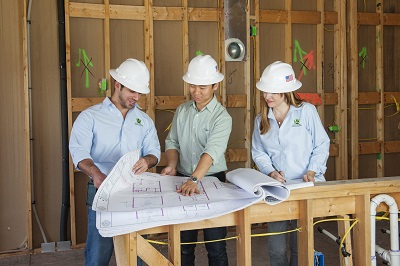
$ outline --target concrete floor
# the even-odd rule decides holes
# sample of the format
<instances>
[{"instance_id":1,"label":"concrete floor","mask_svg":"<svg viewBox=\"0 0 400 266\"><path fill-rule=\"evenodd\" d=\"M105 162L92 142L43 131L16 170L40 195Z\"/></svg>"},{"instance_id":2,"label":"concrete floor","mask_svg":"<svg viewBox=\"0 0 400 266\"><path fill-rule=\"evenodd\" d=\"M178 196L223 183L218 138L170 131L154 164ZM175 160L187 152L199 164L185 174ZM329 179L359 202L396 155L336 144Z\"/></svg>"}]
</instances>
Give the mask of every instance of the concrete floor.
<instances>
[{"instance_id":1,"label":"concrete floor","mask_svg":"<svg viewBox=\"0 0 400 266\"><path fill-rule=\"evenodd\" d=\"M33 254L0 256L0 266L13 265L17 266L40 265L84 265L84 248L48 253L41 253ZM325 266L335 266L340 265L340 258L338 246L335 242L325 235L318 232L315 227L314 244L314 249L324 254ZM257 265L270 266L269 262L267 248L267 237L252 237L252 265L259 266ZM389 236L380 232L380 228L384 228L389 229L389 221L381 221L377 223L377 235L376 233L377 243L382 247L388 249L390 244ZM203 244L199 244L196 249L196 266L208 265L207 257L207 253ZM229 259L229 265L236 265L236 240L228 240L227 247ZM334 235L337 235L337 227L335 222L327 222L319 225ZM264 225L259 225L251 232L254 234L266 233L266 229ZM156 247L162 254L167 255L167 246L163 245L157 245ZM235 236L234 228L230 228L228 236ZM110 263L111 266L116 265L115 256ZM377 265L384 265L379 257ZM162 241L162 235L156 239ZM357 240L353 241L353 245L357 245ZM198 240L201 241L201 235Z\"/></svg>"}]
</instances>

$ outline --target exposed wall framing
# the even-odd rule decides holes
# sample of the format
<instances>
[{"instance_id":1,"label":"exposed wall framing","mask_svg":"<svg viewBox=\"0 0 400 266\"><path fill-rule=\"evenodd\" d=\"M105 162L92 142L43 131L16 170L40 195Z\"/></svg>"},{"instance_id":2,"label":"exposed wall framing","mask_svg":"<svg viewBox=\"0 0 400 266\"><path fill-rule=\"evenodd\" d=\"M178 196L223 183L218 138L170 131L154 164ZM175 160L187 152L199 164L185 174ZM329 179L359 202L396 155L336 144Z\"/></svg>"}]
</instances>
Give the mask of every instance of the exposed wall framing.
<instances>
[{"instance_id":1,"label":"exposed wall framing","mask_svg":"<svg viewBox=\"0 0 400 266\"><path fill-rule=\"evenodd\" d=\"M0 171L0 191L1 199L0 208L2 212L0 220L0 240L0 249L1 253L18 251L32 248L31 177L30 158L30 130L29 103L28 76L27 37L27 27L26 0L22 1L0 1L0 48L2 52L0 58L0 88L4 96L0 101L0 118L2 125L0 136L0 160L1 164Z\"/></svg>"},{"instance_id":2,"label":"exposed wall framing","mask_svg":"<svg viewBox=\"0 0 400 266\"><path fill-rule=\"evenodd\" d=\"M347 167L340 162L347 161L347 142L346 123L347 119L346 70L346 29L345 4L338 0L330 3L320 0L315 0L309 3L305 9L300 3L295 3L290 0L284 1L271 1L265 2L255 1L254 8L255 12L253 24L259 28L259 34L253 40L256 44L254 61L255 67L254 78L258 79L263 69L269 64L277 60L292 64L298 78L302 78L303 86L299 93L304 99L321 98L320 102L310 101L316 105L322 121L326 128L333 123L339 126L340 130L334 133L330 133L331 141L329 171L326 175L329 180L347 179ZM308 54L300 47L298 39L302 41L311 50ZM259 112L260 108L259 101L257 100L255 113ZM255 90L256 99L260 98L260 92ZM329 43L334 43L328 48L329 54L325 51ZM305 75L307 70L309 75Z\"/></svg>"},{"instance_id":3,"label":"exposed wall framing","mask_svg":"<svg viewBox=\"0 0 400 266\"><path fill-rule=\"evenodd\" d=\"M97 3L86 3L74 1L65 1L66 18L67 66L67 81L69 104L69 128L72 128L73 121L79 112L111 95L110 88L99 96L92 92L96 85L90 85L89 90L83 90L82 75L73 65L80 60L85 65L86 81L93 82L99 81L90 77L93 72L95 77L105 77L110 85L108 69L117 67L125 58L132 57L144 61L150 70L150 94L141 97L140 104L155 122L162 147L167 133L165 129L172 120L172 113L179 105L190 98L188 86L180 79L198 48L205 54L211 54L219 63L222 72L226 77L217 96L220 102L226 107L233 117L237 116L244 121L244 126L239 124L233 130L226 155L228 163L233 167L251 165L250 156L251 117L250 112L250 61L247 57L244 62L225 62L224 53L224 1L205 1L200 4L186 0L166 4L161 1L146 0L142 2L104 0ZM71 161L70 169L71 213L71 236L73 245L85 239L76 239L85 228L79 228L77 218L85 222L84 213L81 209L86 179L81 173L75 172ZM131 49L128 42L121 45L115 39L122 38L126 33L118 33L117 26L122 28L136 30L134 44L138 43L139 49ZM91 68L92 57L83 60L83 52L78 46L92 47L101 63ZM166 166L165 157L163 153L158 167ZM249 36L245 41L248 47L250 40ZM77 50L82 54L76 55ZM246 20L249 28L249 19Z\"/></svg>"},{"instance_id":4,"label":"exposed wall framing","mask_svg":"<svg viewBox=\"0 0 400 266\"><path fill-rule=\"evenodd\" d=\"M399 172L398 162L400 150L399 131L400 119L398 115L399 109L398 103L399 91L399 83L395 69L398 65L395 59L400 51L392 42L399 37L398 31L400 24L399 3L395 1L381 1L352 1L348 2L349 30L349 58L350 62L349 75L350 100L349 104L351 116L350 125L350 145L351 166L349 176L354 179L359 178L389 176Z\"/></svg>"},{"instance_id":5,"label":"exposed wall framing","mask_svg":"<svg viewBox=\"0 0 400 266\"><path fill-rule=\"evenodd\" d=\"M314 51L314 68L301 80L304 85L300 92L307 99L318 96L322 100L316 104L325 126L336 125L340 127L339 132L328 132L332 141L326 176L328 180L400 175L400 103L400 62L396 59L400 57L400 4L398 0L372 1L271 0L265 1L256 0L246 1L246 28L257 27L257 35L246 38L247 56L245 62L224 62L224 0L75 0L66 2L66 31L68 43L69 128L80 111L102 100L104 96L111 95L111 89L101 93L96 87L100 77L111 81L107 69L117 67L128 56L145 61L151 72L151 94L141 99L140 105L155 120L162 146L175 108L189 98L188 88L180 78L197 50L210 54L217 59L226 78L217 94L235 120L227 154L229 168L251 167L250 146L253 118L260 108L260 95L254 86L265 66L277 59L293 63L297 76L301 73L299 60L294 61L293 53L297 48L294 41L298 41L305 52ZM39 248L43 240L31 211L31 196L34 190L39 217L50 241L59 240L59 209L61 197L61 131L59 97L59 74L56 3L51 0L33 1L31 28L32 38L32 88L27 89L26 43L26 0L0 0L0 47L3 52L0 61L1 90L5 96L0 107L3 126L1 133L2 148L0 154L2 209L8 212L0 220L0 240L0 251ZM83 243L86 235L86 211L84 207L87 176L73 170L72 164L70 168L71 198L71 244ZM32 91L33 118L29 118L28 93ZM79 65L79 49L86 52L88 61ZM367 50L366 65L360 54L364 46ZM33 132L29 132L29 119L33 127ZM86 89L86 73L90 84ZM94 76L85 71L85 64ZM165 165L164 155L159 165ZM34 136L29 144L30 133ZM31 174L35 181L31 184ZM32 169L29 162L32 157Z\"/></svg>"}]
</instances>

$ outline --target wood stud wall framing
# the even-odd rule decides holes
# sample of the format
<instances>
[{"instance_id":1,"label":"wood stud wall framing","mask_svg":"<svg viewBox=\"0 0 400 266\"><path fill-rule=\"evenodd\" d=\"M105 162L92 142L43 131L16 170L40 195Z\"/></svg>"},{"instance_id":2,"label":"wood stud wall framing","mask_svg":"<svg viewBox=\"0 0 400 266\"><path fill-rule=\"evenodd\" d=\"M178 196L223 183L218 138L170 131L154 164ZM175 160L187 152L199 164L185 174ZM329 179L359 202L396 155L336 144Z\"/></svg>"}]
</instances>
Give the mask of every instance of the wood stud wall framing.
<instances>
[{"instance_id":1,"label":"wood stud wall framing","mask_svg":"<svg viewBox=\"0 0 400 266\"><path fill-rule=\"evenodd\" d=\"M383 29L385 25L400 26L400 14L383 13L383 5L377 5L375 13L357 12L357 1L347 1L335 0L332 8L326 8L324 0L315 0L315 10L293 10L293 0L285 0L282 10L261 8L263 1L247 1L246 27L254 26L258 29L267 25L283 25L284 44L283 60L292 64L294 33L292 29L298 25L315 25L315 47L316 85L310 93L318 95L323 101L317 108L323 122L327 116L327 108L333 109L333 119L340 128L334 135L331 145L330 160L334 160L334 179L338 180L359 178L359 156L367 154L381 154L381 160L377 160L376 176L385 176L384 153L400 153L400 142L396 140L385 141L384 106L400 98L400 92L391 92L384 88L384 71ZM191 22L218 22L218 61L221 71L226 77L229 66L224 57L224 0L218 0L218 7L191 7L188 0L182 0L180 6L155 6L152 0L144 0L143 6L115 5L106 0L101 4L75 2L66 0L67 80L69 104L69 128L72 128L73 119L78 113L91 105L101 102L104 97L75 97L71 92L71 59L70 18L103 20L104 73L110 82L108 71L111 67L110 40L111 30L110 25L111 20L143 21L144 60L150 71L151 77L149 94L141 97L139 104L152 119L156 119L156 111L165 110L172 110L190 98L188 86L183 84L183 95L157 95L154 81L155 25L158 21L181 22L182 38L182 73L186 70L191 57L190 52L189 27ZM243 69L244 88L242 94L230 94L225 79L221 84L218 100L228 108L239 108L244 111L244 144L234 148L228 147L226 155L228 163L241 163L246 167L252 167L250 150L253 121L254 115L260 111L260 92L254 88L256 83L266 65L262 65L260 57L265 56L259 44L263 39L271 37L259 35L253 36L248 35L246 42L247 51ZM358 88L358 33L360 25L371 25L376 27L376 34L383 41L376 45L376 85L381 91L364 91ZM376 105L376 141L359 141L359 105ZM326 27L332 28L330 35L333 39L333 91L325 92L324 64L326 60ZM72 162L70 167L71 205L71 236L73 244L76 244L74 169ZM166 165L165 158L163 154L160 166ZM108 90L106 95L110 96L112 91Z\"/></svg>"},{"instance_id":2,"label":"wood stud wall framing","mask_svg":"<svg viewBox=\"0 0 400 266\"><path fill-rule=\"evenodd\" d=\"M103 4L99 4L75 2L66 0L65 4L66 16L67 68L67 81L69 105L69 128L72 129L73 118L79 112L94 104L101 103L105 96L97 97L76 97L72 95L71 82L71 37L70 18L103 19L104 72L109 82L111 80L107 70L111 68L110 41L110 20L116 19L144 21L144 60L150 72L150 93L141 97L139 104L154 121L156 110L166 110L175 109L182 103L187 101L190 97L188 87L185 83L183 96L155 96L154 78L154 21L182 21L182 52L183 56L182 71L186 71L189 61L189 22L213 21L219 23L219 35L220 43L218 44L219 64L221 72L225 74L224 41L224 28L223 1L219 1L217 8L196 8L188 6L188 0L182 0L181 6L175 7L162 7L154 6L152 0L144 0L144 6L112 5L109 0L105 0ZM244 94L227 94L225 81L223 81L218 99L226 108L241 108L245 110L245 141L244 148L227 148L226 157L228 162L243 162L248 168L251 163L248 159L250 155L250 122L251 124L249 91ZM76 171L71 161L70 166L71 229L71 239L73 244L77 243L75 188ZM250 71L246 70L245 87L250 89ZM159 166L166 166L166 159L163 153ZM246 60L244 69L249 69L250 61ZM107 90L106 96L111 96L111 90ZM249 38L245 41L249 42Z\"/></svg>"},{"instance_id":3,"label":"wood stud wall framing","mask_svg":"<svg viewBox=\"0 0 400 266\"><path fill-rule=\"evenodd\" d=\"M334 10L325 11L324 6L324 0L316 0L316 11L302 10L292 10L292 0L285 0L284 5L284 10L260 9L260 1L255 1L254 6L255 14L253 24L258 28L268 24L284 24L285 45L284 60L288 63L292 64L294 34L293 29L294 24L316 25L316 54L315 61L317 75L315 92L301 94L317 94L323 101L322 105L317 105L318 112L325 126L325 106L334 105L334 121L340 126L341 130L335 134L335 141L331 142L330 155L335 161L335 180L347 179L348 175L348 168L346 164L339 162L346 162L348 157L347 152L347 96L346 91L347 87L346 80L346 25L346 7L344 1L334 1ZM334 63L334 92L325 92L324 87L324 77L323 72L325 47L324 45L325 25L333 25L334 52L335 56ZM257 79L260 77L262 70L265 66L260 66L260 60L257 56L254 62L255 66L254 73L254 78ZM257 35L254 40L258 45L261 38L267 38L272 36L259 36ZM260 54L260 48L257 44L254 51L259 56ZM256 97L260 99L260 92L256 89ZM257 113L260 109L259 100L257 102Z\"/></svg>"},{"instance_id":4,"label":"wood stud wall framing","mask_svg":"<svg viewBox=\"0 0 400 266\"><path fill-rule=\"evenodd\" d=\"M364 155L372 155L376 156L376 166L372 170L372 176L382 177L386 176L385 171L385 153L400 153L400 141L396 140L385 140L385 106L394 103L399 99L400 93L392 88L393 84L385 84L385 67L392 67L393 64L388 65L384 63L385 56L387 61L393 56L389 50L385 52L384 48L386 39L384 35L386 26L400 26L400 14L396 13L384 13L385 5L394 5L388 1L383 1L377 0L374 4L375 8L374 12L368 12L371 6L371 2L364 2L363 10L360 6L360 1L348 1L349 33L349 49L350 53L349 57L350 61L349 74L349 89L351 97L349 104L351 120L350 123L350 162L352 166L349 174L351 178L356 179L364 176L359 173L360 167L360 158ZM369 82L368 87L360 86L360 78L365 78L365 76L360 77L363 57L360 60L360 47L366 43L370 46L369 54L375 53L375 58L364 56L367 60L375 62L374 72L370 76L375 77L374 81ZM360 124L361 118L372 114L364 114L362 110L375 110L375 117L370 118L370 123L374 125L375 131L373 135L370 139L363 139L361 136L361 130L368 130L367 125ZM375 26L375 35L373 39L371 36L360 36L361 28L367 26L371 27Z\"/></svg>"}]
</instances>

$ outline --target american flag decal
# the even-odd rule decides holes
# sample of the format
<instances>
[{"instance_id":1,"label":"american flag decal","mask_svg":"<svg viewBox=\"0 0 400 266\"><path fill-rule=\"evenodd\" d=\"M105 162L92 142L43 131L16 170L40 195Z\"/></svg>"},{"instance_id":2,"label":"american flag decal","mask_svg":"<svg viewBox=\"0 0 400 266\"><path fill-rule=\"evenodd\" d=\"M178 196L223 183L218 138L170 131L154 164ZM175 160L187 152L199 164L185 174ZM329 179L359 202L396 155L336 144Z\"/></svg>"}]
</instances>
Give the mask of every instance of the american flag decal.
<instances>
[{"instance_id":1,"label":"american flag decal","mask_svg":"<svg viewBox=\"0 0 400 266\"><path fill-rule=\"evenodd\" d=\"M291 75L285 76L286 83L287 82L289 82L293 80L293 74L289 74Z\"/></svg>"}]
</instances>

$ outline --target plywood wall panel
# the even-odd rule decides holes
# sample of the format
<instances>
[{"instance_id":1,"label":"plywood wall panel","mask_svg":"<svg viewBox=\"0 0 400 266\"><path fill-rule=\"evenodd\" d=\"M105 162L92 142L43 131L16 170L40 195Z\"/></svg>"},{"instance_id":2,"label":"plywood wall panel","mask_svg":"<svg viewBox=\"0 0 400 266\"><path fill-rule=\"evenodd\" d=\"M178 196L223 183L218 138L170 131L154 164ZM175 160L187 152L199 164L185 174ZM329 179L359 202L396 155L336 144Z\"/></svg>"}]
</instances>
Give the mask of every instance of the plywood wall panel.
<instances>
[{"instance_id":1,"label":"plywood wall panel","mask_svg":"<svg viewBox=\"0 0 400 266\"><path fill-rule=\"evenodd\" d=\"M358 29L358 50L359 54L358 61L359 88L359 92L368 92L377 91L375 82L376 76L376 51L375 26L360 26Z\"/></svg>"},{"instance_id":2,"label":"plywood wall panel","mask_svg":"<svg viewBox=\"0 0 400 266\"><path fill-rule=\"evenodd\" d=\"M327 165L327 169L325 174L324 175L326 180L329 181L334 181L336 176L335 160L330 157L328 160Z\"/></svg>"},{"instance_id":3,"label":"plywood wall panel","mask_svg":"<svg viewBox=\"0 0 400 266\"><path fill-rule=\"evenodd\" d=\"M201 51L204 54L209 54L218 62L221 57L218 51L218 43L219 39L218 30L218 22L189 22L189 60L195 57L197 51Z\"/></svg>"},{"instance_id":4,"label":"plywood wall panel","mask_svg":"<svg viewBox=\"0 0 400 266\"><path fill-rule=\"evenodd\" d=\"M335 61L334 61L336 56L334 52L334 45L335 43L333 42L334 38L335 31L333 25L325 25L324 30L325 28L324 37L324 51L323 74L323 89L325 93L330 92L334 92L335 86L334 82L335 74L337 74L337 72L335 68Z\"/></svg>"},{"instance_id":5,"label":"plywood wall panel","mask_svg":"<svg viewBox=\"0 0 400 266\"><path fill-rule=\"evenodd\" d=\"M399 155L398 153L395 153L391 154L385 154L385 176L399 176L400 174L400 170Z\"/></svg>"},{"instance_id":6,"label":"plywood wall panel","mask_svg":"<svg viewBox=\"0 0 400 266\"><path fill-rule=\"evenodd\" d=\"M0 133L0 193L1 197L0 206L1 213L0 218L0 252L16 249L26 249L30 240L29 216L30 207L28 203L30 196L29 156L29 138L27 125L28 115L26 102L27 96L27 84L24 83L26 75L24 68L27 63L23 44L25 31L24 14L24 1L14 1L0 0L0 49L1 53L0 60L0 90L3 96L0 100L0 119L2 126Z\"/></svg>"},{"instance_id":7,"label":"plywood wall panel","mask_svg":"<svg viewBox=\"0 0 400 266\"><path fill-rule=\"evenodd\" d=\"M377 154L370 154L366 155L360 155L359 158L359 166L360 164L359 171L359 175L361 179L364 178L375 178L376 176L377 169L376 166Z\"/></svg>"},{"instance_id":8,"label":"plywood wall panel","mask_svg":"<svg viewBox=\"0 0 400 266\"><path fill-rule=\"evenodd\" d=\"M399 141L400 139L400 114L392 115L397 112L395 106L391 106L391 107L386 109L385 112L385 140L388 141Z\"/></svg>"},{"instance_id":9,"label":"plywood wall panel","mask_svg":"<svg viewBox=\"0 0 400 266\"><path fill-rule=\"evenodd\" d=\"M31 43L32 111L32 127L33 139L32 143L33 157L33 190L35 198L35 204L40 222L46 234L47 241L52 242L59 240L60 232L60 222L62 187L62 165L60 91L59 58L57 41L58 39L58 32L57 1L46 0L44 1L34 1L32 5L31 22ZM40 247L44 240L37 225L34 225L32 229L33 233L33 245L35 248ZM48 10L47 15L42 15L43 10Z\"/></svg>"},{"instance_id":10,"label":"plywood wall panel","mask_svg":"<svg viewBox=\"0 0 400 266\"><path fill-rule=\"evenodd\" d=\"M359 138L361 141L365 141L372 140L376 139L376 105L360 105L359 110Z\"/></svg>"},{"instance_id":11,"label":"plywood wall panel","mask_svg":"<svg viewBox=\"0 0 400 266\"><path fill-rule=\"evenodd\" d=\"M89 179L86 175L78 171L75 175L75 182L74 186L75 198L75 212L76 210L75 216L76 220L74 221L76 226L76 244L86 243L87 225L87 211L88 206L86 204L87 183Z\"/></svg>"},{"instance_id":12,"label":"plywood wall panel","mask_svg":"<svg viewBox=\"0 0 400 266\"><path fill-rule=\"evenodd\" d=\"M400 13L400 3L396 0L385 0L384 5L384 9L383 9L385 13Z\"/></svg>"},{"instance_id":13,"label":"plywood wall panel","mask_svg":"<svg viewBox=\"0 0 400 266\"><path fill-rule=\"evenodd\" d=\"M396 44L400 39L400 26L385 26L383 31L384 53L384 68L385 92L400 92L400 74L399 76L400 62L396 59L400 58L400 46ZM400 99L396 100L400 101Z\"/></svg>"},{"instance_id":14,"label":"plywood wall panel","mask_svg":"<svg viewBox=\"0 0 400 266\"><path fill-rule=\"evenodd\" d=\"M232 126L232 130L228 143L228 148L244 148L245 146L245 135L244 131L245 127L245 115L242 108L228 108L228 113L232 116L233 120ZM230 162L228 166L231 169L233 169Z\"/></svg>"},{"instance_id":15,"label":"plywood wall panel","mask_svg":"<svg viewBox=\"0 0 400 266\"><path fill-rule=\"evenodd\" d=\"M182 64L183 60L182 47L182 22L176 21L154 21L154 75L155 95L164 96L162 95L172 96L183 95L183 82L182 77L184 73Z\"/></svg>"},{"instance_id":16,"label":"plywood wall panel","mask_svg":"<svg viewBox=\"0 0 400 266\"><path fill-rule=\"evenodd\" d=\"M143 21L119 20L110 20L110 47L111 67L114 68L118 67L122 62L128 58L134 58L139 60L144 61L144 25Z\"/></svg>"},{"instance_id":17,"label":"plywood wall panel","mask_svg":"<svg viewBox=\"0 0 400 266\"><path fill-rule=\"evenodd\" d=\"M138 6L142 6L144 5L144 1L142 0L109 0L110 5L125 5Z\"/></svg>"},{"instance_id":18,"label":"plywood wall panel","mask_svg":"<svg viewBox=\"0 0 400 266\"><path fill-rule=\"evenodd\" d=\"M191 7L218 7L218 1L224 1L222 0L201 0L203 1L195 0L188 0L188 5Z\"/></svg>"},{"instance_id":19,"label":"plywood wall panel","mask_svg":"<svg viewBox=\"0 0 400 266\"><path fill-rule=\"evenodd\" d=\"M303 85L297 92L317 92L317 53L316 30L316 25L293 24L292 41L292 65L294 70L296 74L296 78L300 80Z\"/></svg>"},{"instance_id":20,"label":"plywood wall panel","mask_svg":"<svg viewBox=\"0 0 400 266\"><path fill-rule=\"evenodd\" d=\"M160 142L162 152L163 151L165 151L165 140L169 132L169 128L172 122L174 114L175 114L175 110L157 110L156 113L155 125L156 125L158 135Z\"/></svg>"},{"instance_id":21,"label":"plywood wall panel","mask_svg":"<svg viewBox=\"0 0 400 266\"><path fill-rule=\"evenodd\" d=\"M227 62L226 65L225 81L227 93L228 95L237 94L245 95L246 93L246 88L244 82L245 80L243 75L245 64L244 66L244 62Z\"/></svg>"},{"instance_id":22,"label":"plywood wall panel","mask_svg":"<svg viewBox=\"0 0 400 266\"><path fill-rule=\"evenodd\" d=\"M316 10L317 2L317 0L311 0L306 2L304 1L292 1L292 9L295 10L299 10L306 11L304 10L312 11L310 10L314 11Z\"/></svg>"},{"instance_id":23,"label":"plywood wall panel","mask_svg":"<svg viewBox=\"0 0 400 266\"><path fill-rule=\"evenodd\" d=\"M71 53L71 77L72 97L89 97L100 96L98 82L106 76L104 69L105 60L104 55L104 34L103 19L71 18L70 20L71 36L71 45L70 49ZM86 61L84 56L86 53Z\"/></svg>"},{"instance_id":24,"label":"plywood wall panel","mask_svg":"<svg viewBox=\"0 0 400 266\"><path fill-rule=\"evenodd\" d=\"M273 0L269 1L259 1L260 7L260 9L269 9L274 10L272 9L281 10L285 9L285 1L279 0Z\"/></svg>"},{"instance_id":25,"label":"plywood wall panel","mask_svg":"<svg viewBox=\"0 0 400 266\"><path fill-rule=\"evenodd\" d=\"M260 35L259 47L260 53L257 58L260 62L260 75L261 75L266 66L273 62L278 61L285 61L285 36L284 34L285 28L284 24L274 24L260 23L259 30L258 34Z\"/></svg>"}]
</instances>

